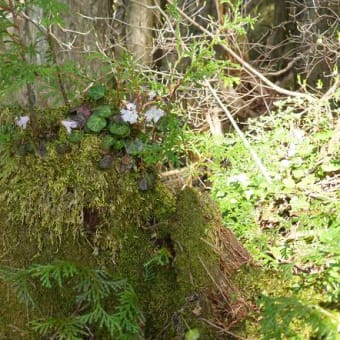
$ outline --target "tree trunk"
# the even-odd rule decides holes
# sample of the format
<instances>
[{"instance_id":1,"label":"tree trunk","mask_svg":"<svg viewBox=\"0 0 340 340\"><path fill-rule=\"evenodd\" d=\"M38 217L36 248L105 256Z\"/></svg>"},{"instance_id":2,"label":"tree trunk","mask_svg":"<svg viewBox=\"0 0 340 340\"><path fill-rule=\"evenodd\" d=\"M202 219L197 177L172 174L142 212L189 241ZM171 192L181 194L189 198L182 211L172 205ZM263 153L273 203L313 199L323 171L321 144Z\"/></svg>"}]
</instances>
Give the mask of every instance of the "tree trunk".
<instances>
[{"instance_id":1,"label":"tree trunk","mask_svg":"<svg viewBox=\"0 0 340 340\"><path fill-rule=\"evenodd\" d=\"M126 42L128 49L141 64L149 64L152 62L153 32L154 23L155 19L153 6L155 1L151 0L140 0L138 1L130 0L127 8L126 19L127 24L126 35Z\"/></svg>"}]
</instances>

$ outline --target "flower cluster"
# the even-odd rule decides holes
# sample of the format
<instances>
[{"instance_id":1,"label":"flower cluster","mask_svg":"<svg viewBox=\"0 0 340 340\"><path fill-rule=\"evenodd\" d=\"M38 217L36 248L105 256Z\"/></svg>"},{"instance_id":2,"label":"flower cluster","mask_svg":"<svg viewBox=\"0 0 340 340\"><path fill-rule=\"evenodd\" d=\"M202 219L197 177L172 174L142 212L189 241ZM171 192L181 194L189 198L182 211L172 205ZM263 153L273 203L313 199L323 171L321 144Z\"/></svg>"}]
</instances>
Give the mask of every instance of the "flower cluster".
<instances>
[{"instance_id":1,"label":"flower cluster","mask_svg":"<svg viewBox=\"0 0 340 340\"><path fill-rule=\"evenodd\" d=\"M83 105L77 108L72 111L73 115L70 119L62 120L61 124L65 127L68 134L71 134L73 129L81 129L86 125L92 132L99 132L107 126L109 126L117 132L117 124L124 123L133 124L137 123L140 115L137 111L137 105L128 101L120 110L119 115L112 118L114 114L108 105L103 105L91 111L87 106ZM165 115L164 111L155 105L154 105L144 112L144 121L148 124L155 124ZM19 118L16 124L24 129L30 117L25 116Z\"/></svg>"},{"instance_id":2,"label":"flower cluster","mask_svg":"<svg viewBox=\"0 0 340 340\"><path fill-rule=\"evenodd\" d=\"M125 108L121 109L120 113L123 121L132 124L136 123L138 119L138 114L136 109L136 105L133 103L127 103ZM159 120L159 119L165 115L165 112L161 109L156 106L153 106L145 112L145 119L147 123L151 123L152 122L156 124Z\"/></svg>"}]
</instances>

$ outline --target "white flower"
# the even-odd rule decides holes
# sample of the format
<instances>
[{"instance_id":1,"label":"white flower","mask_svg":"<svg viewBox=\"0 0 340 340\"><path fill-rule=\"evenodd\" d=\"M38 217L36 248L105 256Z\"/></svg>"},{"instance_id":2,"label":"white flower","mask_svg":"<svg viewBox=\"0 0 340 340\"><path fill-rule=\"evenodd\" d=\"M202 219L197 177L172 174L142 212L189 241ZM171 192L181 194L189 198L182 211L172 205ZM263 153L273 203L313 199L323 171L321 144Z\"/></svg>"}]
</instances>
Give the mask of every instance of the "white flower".
<instances>
[{"instance_id":1,"label":"white flower","mask_svg":"<svg viewBox=\"0 0 340 340\"><path fill-rule=\"evenodd\" d=\"M151 90L149 93L149 100L153 100L157 95L156 92Z\"/></svg>"},{"instance_id":2,"label":"white flower","mask_svg":"<svg viewBox=\"0 0 340 340\"><path fill-rule=\"evenodd\" d=\"M126 109L130 111L136 111L136 105L134 103L130 103L130 102L126 104Z\"/></svg>"},{"instance_id":3,"label":"white flower","mask_svg":"<svg viewBox=\"0 0 340 340\"><path fill-rule=\"evenodd\" d=\"M136 105L133 103L130 102L125 105L126 108L121 109L120 113L121 115L122 120L125 122L132 124L136 123L138 118L138 114L136 109Z\"/></svg>"},{"instance_id":4,"label":"white flower","mask_svg":"<svg viewBox=\"0 0 340 340\"><path fill-rule=\"evenodd\" d=\"M138 116L137 112L134 110L121 109L120 113L121 113L122 120L131 124L133 124L137 122Z\"/></svg>"},{"instance_id":5,"label":"white flower","mask_svg":"<svg viewBox=\"0 0 340 340\"><path fill-rule=\"evenodd\" d=\"M290 133L290 135L294 140L295 143L302 143L302 140L303 142L305 132L303 130L299 129L297 129L293 128Z\"/></svg>"},{"instance_id":6,"label":"white flower","mask_svg":"<svg viewBox=\"0 0 340 340\"><path fill-rule=\"evenodd\" d=\"M145 112L145 116L146 122L152 122L157 123L161 117L163 117L165 114L165 112L161 109L156 106L153 106Z\"/></svg>"},{"instance_id":7,"label":"white flower","mask_svg":"<svg viewBox=\"0 0 340 340\"><path fill-rule=\"evenodd\" d=\"M71 130L78 127L78 123L77 121L69 120L62 120L61 123L66 129L68 134L69 134L73 131Z\"/></svg>"},{"instance_id":8,"label":"white flower","mask_svg":"<svg viewBox=\"0 0 340 340\"><path fill-rule=\"evenodd\" d=\"M246 190L245 193L245 195L248 200L252 197L254 192L252 191L254 190Z\"/></svg>"},{"instance_id":9,"label":"white flower","mask_svg":"<svg viewBox=\"0 0 340 340\"><path fill-rule=\"evenodd\" d=\"M297 146L301 144L303 142L304 136L304 131L299 129L292 129L292 130L290 133L290 138L292 139L292 143L289 146L289 148L287 154L288 157L294 157L297 151Z\"/></svg>"},{"instance_id":10,"label":"white flower","mask_svg":"<svg viewBox=\"0 0 340 340\"><path fill-rule=\"evenodd\" d=\"M16 122L17 126L22 127L20 128L26 129L27 125L27 124L29 121L29 116L19 116L21 117L17 118Z\"/></svg>"},{"instance_id":11,"label":"white flower","mask_svg":"<svg viewBox=\"0 0 340 340\"><path fill-rule=\"evenodd\" d=\"M244 173L240 173L242 174L235 175L229 178L228 183L228 184L235 183L240 183L242 185L246 186L250 183L248 178L246 174Z\"/></svg>"},{"instance_id":12,"label":"white flower","mask_svg":"<svg viewBox=\"0 0 340 340\"><path fill-rule=\"evenodd\" d=\"M287 152L287 156L289 157L293 157L296 153L297 149L297 145L293 143L289 145L289 148Z\"/></svg>"},{"instance_id":13,"label":"white flower","mask_svg":"<svg viewBox=\"0 0 340 340\"><path fill-rule=\"evenodd\" d=\"M282 159L280 163L282 168L288 168L291 164L292 163L288 160L286 159Z\"/></svg>"}]
</instances>

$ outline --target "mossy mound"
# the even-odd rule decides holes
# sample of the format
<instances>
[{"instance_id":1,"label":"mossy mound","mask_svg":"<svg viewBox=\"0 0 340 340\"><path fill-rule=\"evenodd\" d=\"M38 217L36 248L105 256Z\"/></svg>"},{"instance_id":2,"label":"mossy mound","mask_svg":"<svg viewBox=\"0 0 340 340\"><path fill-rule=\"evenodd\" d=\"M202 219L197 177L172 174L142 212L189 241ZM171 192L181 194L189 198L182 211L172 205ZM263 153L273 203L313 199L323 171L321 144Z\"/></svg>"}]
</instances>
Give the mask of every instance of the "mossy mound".
<instances>
[{"instance_id":1,"label":"mossy mound","mask_svg":"<svg viewBox=\"0 0 340 340\"><path fill-rule=\"evenodd\" d=\"M104 171L97 167L101 157L99 149L100 139L97 135L89 135L76 144L69 144L65 153L57 152L60 142L52 141L45 143L46 152L43 158L30 153L25 156L2 155L0 163L0 225L2 236L0 264L13 267L27 267L34 263L50 263L56 259L71 261L77 264L93 268L104 268L118 279L126 278L136 291L145 320L144 330L147 338L162 339L181 338L189 328L198 328L203 339L218 338L215 330L202 320L213 320L214 314L209 296L217 292L214 280L221 276L220 265L221 258L213 246L221 221L217 210L206 197L191 189L174 194L157 180L148 190L142 191L138 187L138 180L145 171L150 175L150 170L120 171L121 158L114 159L112 168ZM39 310L26 310L25 306L19 304L10 288L1 281L0 294L1 309L0 320L0 338L29 338L33 336L29 323L33 319L57 313L66 316L75 313L74 306L65 302L65 297L58 302L58 292L54 291L47 296L37 293L36 297L43 308ZM93 329L94 335L101 330Z\"/></svg>"}]
</instances>

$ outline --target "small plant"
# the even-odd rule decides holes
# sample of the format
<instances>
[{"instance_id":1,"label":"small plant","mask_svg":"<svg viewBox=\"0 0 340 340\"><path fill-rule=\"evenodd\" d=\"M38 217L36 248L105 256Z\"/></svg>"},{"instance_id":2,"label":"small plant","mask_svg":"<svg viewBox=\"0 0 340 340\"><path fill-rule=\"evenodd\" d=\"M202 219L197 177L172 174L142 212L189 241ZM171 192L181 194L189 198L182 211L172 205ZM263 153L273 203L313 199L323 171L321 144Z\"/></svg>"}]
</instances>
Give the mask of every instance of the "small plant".
<instances>
[{"instance_id":1,"label":"small plant","mask_svg":"<svg viewBox=\"0 0 340 340\"><path fill-rule=\"evenodd\" d=\"M154 279L157 266L163 267L169 265L171 262L173 258L171 254L167 248L165 247L161 247L157 252L149 261L144 264L144 277L146 281Z\"/></svg>"},{"instance_id":2,"label":"small plant","mask_svg":"<svg viewBox=\"0 0 340 340\"><path fill-rule=\"evenodd\" d=\"M31 329L41 336L51 336L60 339L80 339L97 331L105 330L109 335L111 339L127 339L142 336L143 316L137 305L137 299L133 289L125 280L115 280L106 270L85 268L70 262L62 261L55 261L49 264L36 264L25 269L0 267L0 279L7 282L12 288L21 302L39 312L39 304L34 297L34 288L45 292L53 290L62 294L68 290L74 292L73 300L74 310L69 315L55 316L44 316L30 322ZM116 304L113 309L110 301Z\"/></svg>"},{"instance_id":3,"label":"small plant","mask_svg":"<svg viewBox=\"0 0 340 340\"><path fill-rule=\"evenodd\" d=\"M133 157L140 158L149 166L161 162L168 161L176 163L177 155L181 141L181 133L178 119L172 114L168 112L169 108L161 109L162 101L153 94L148 95L141 93L136 98L135 102L123 101L115 105L103 104L92 109L88 108L87 116L83 114L82 119L85 131L100 134L103 136L101 147L106 156L111 153L115 153L124 150L125 153ZM89 89L89 97L96 102L105 100L105 88L101 86L95 86ZM68 132L83 127L79 123L79 111L76 118L77 120L68 120ZM148 98L148 100L141 99Z\"/></svg>"},{"instance_id":4,"label":"small plant","mask_svg":"<svg viewBox=\"0 0 340 340\"><path fill-rule=\"evenodd\" d=\"M58 147L58 153L63 154L65 147L68 151L73 144L79 144L86 135L95 134L101 139L100 151L104 158L99 163L99 167L103 169L112 168L112 159L126 155L131 158L133 164L139 163L142 168L151 166L158 163L169 164L178 164L180 155L183 154L182 148L183 140L182 124L175 114L171 112L169 107L164 104L160 98L141 93L137 107L137 102L129 102L125 100L121 102L112 102L112 98L107 97L107 88L101 85L95 85L89 89L86 101L66 113L68 117L58 122L60 115L56 118L49 118L49 122L45 117L41 117L41 121L45 121L39 129L38 145L42 145L46 140L51 141L50 137L46 138L52 129L62 133L54 133L55 143L64 147ZM35 153L39 148L33 148L28 152L22 145L32 144L32 132L30 128L31 116L20 116L14 121L11 117L6 118L9 123L0 129L0 140L10 151L25 157L29 153Z\"/></svg>"}]
</instances>

